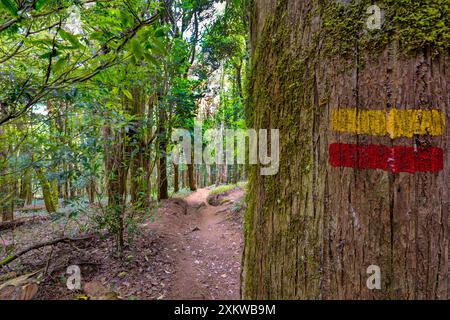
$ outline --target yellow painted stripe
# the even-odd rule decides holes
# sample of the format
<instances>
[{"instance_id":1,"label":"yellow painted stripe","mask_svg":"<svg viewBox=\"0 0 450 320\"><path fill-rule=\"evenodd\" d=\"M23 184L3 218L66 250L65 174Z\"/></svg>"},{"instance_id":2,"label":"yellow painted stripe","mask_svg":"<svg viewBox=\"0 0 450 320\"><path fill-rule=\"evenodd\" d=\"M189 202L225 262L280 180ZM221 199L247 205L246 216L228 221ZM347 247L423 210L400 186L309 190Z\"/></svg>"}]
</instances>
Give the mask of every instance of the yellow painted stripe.
<instances>
[{"instance_id":1,"label":"yellow painted stripe","mask_svg":"<svg viewBox=\"0 0 450 320\"><path fill-rule=\"evenodd\" d=\"M334 109L332 112L332 127L334 131L362 134L368 134L376 136L383 136L387 134L392 138L405 137L413 137L413 135L425 135L438 136L444 134L445 126L445 116L440 110L427 110L413 109L407 110L391 109L388 113L384 110L360 110L348 108L350 109Z\"/></svg>"}]
</instances>

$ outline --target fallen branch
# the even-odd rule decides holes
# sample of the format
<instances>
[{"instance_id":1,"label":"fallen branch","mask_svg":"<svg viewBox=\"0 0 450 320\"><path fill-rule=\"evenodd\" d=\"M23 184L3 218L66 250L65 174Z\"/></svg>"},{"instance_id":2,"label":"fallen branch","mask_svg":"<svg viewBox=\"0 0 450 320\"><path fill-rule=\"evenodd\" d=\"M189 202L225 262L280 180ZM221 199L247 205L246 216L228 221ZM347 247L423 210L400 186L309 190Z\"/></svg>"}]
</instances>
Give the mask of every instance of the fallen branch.
<instances>
[{"instance_id":1,"label":"fallen branch","mask_svg":"<svg viewBox=\"0 0 450 320\"><path fill-rule=\"evenodd\" d=\"M10 263L30 251L45 247L47 246L51 246L60 243L68 243L87 240L91 239L95 236L93 235L83 236L85 237L74 238L64 237L40 243L37 244L24 249L20 251L19 252L7 257L1 261L0 262L0 267L2 267Z\"/></svg>"},{"instance_id":2,"label":"fallen branch","mask_svg":"<svg viewBox=\"0 0 450 320\"><path fill-rule=\"evenodd\" d=\"M46 210L45 207L45 205L35 205L31 206L27 206L16 208L15 209L16 212L22 212L37 211Z\"/></svg>"},{"instance_id":3,"label":"fallen branch","mask_svg":"<svg viewBox=\"0 0 450 320\"><path fill-rule=\"evenodd\" d=\"M18 219L11 221L0 222L0 231L8 230L14 228L21 226L25 224L31 224L43 221L49 219L49 217L47 216L37 216L39 217L25 218Z\"/></svg>"}]
</instances>

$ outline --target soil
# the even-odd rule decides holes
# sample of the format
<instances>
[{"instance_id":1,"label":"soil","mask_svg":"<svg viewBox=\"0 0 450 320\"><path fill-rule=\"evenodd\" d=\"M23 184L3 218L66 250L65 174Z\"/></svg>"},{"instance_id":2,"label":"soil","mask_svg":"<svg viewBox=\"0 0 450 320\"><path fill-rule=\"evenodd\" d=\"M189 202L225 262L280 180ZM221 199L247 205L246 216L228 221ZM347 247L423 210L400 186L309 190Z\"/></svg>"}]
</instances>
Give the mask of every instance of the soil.
<instances>
[{"instance_id":1,"label":"soil","mask_svg":"<svg viewBox=\"0 0 450 320\"><path fill-rule=\"evenodd\" d=\"M240 299L240 276L243 241L242 218L242 207L244 192L238 188L226 197L230 200L216 208L207 204L208 189L201 189L182 199L171 199L164 202L153 217L147 219L139 227L130 245L126 247L122 260L115 257L113 237L104 232L90 240L72 244L60 244L30 252L6 267L0 269L0 283L7 279L40 270L39 287L34 299L222 299ZM0 231L0 238L3 245L0 251L0 260L6 256L6 252L10 247L16 252L30 245L64 235L75 236L89 231L89 218L85 218L65 223L56 223L51 219L45 219L36 224L21 226L13 230ZM67 267L71 265L78 265L81 270L83 289L78 291L67 290ZM43 215L39 212L32 215Z\"/></svg>"},{"instance_id":2,"label":"soil","mask_svg":"<svg viewBox=\"0 0 450 320\"><path fill-rule=\"evenodd\" d=\"M181 215L165 214L161 220L148 226L168 239L169 247L175 258L175 275L173 283L168 293L167 299L218 299L223 300L240 298L240 276L243 242L241 218L237 221L233 219L233 214L231 210L232 204L238 202L243 196L243 190L237 190L228 196L231 201L225 205L214 207L207 204L206 199L210 190L201 189L186 198L187 208L187 214Z\"/></svg>"}]
</instances>

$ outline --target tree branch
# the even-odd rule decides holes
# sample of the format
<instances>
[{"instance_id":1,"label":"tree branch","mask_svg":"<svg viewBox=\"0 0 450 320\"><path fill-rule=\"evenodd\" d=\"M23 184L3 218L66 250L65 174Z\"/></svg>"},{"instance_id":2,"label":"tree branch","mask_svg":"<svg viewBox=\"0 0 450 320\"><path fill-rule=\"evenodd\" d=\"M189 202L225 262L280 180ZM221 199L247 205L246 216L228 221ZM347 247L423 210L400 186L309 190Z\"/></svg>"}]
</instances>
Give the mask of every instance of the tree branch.
<instances>
[{"instance_id":1,"label":"tree branch","mask_svg":"<svg viewBox=\"0 0 450 320\"><path fill-rule=\"evenodd\" d=\"M39 249L44 247L49 246L55 245L59 243L68 243L87 240L91 239L95 236L94 235L90 235L86 236L77 238L73 238L65 237L52 240L36 244L26 248L12 255L7 257L1 261L0 262L0 267L2 267L12 262L27 253L33 250Z\"/></svg>"}]
</instances>

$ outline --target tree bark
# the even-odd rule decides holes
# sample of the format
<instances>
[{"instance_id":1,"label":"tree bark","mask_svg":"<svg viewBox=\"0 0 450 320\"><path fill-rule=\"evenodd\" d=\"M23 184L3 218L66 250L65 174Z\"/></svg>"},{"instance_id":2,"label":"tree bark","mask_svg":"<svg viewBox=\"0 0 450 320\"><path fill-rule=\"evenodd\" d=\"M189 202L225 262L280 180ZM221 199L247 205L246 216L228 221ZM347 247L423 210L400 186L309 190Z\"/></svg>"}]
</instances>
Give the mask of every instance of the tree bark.
<instances>
[{"instance_id":1,"label":"tree bark","mask_svg":"<svg viewBox=\"0 0 450 320\"><path fill-rule=\"evenodd\" d=\"M197 189L195 175L195 168L193 164L189 164L187 165L188 169L188 175L189 187L191 191L196 191Z\"/></svg>"},{"instance_id":2,"label":"tree bark","mask_svg":"<svg viewBox=\"0 0 450 320\"><path fill-rule=\"evenodd\" d=\"M2 217L2 221L9 221L13 220L14 216L14 190L12 186L11 180L11 176L8 172L9 163L8 158L9 148L6 142L6 132L0 127L0 213Z\"/></svg>"},{"instance_id":3,"label":"tree bark","mask_svg":"<svg viewBox=\"0 0 450 320\"><path fill-rule=\"evenodd\" d=\"M94 176L93 178L92 176L88 186L88 194L89 202L90 204L94 204L95 202L96 188L96 184Z\"/></svg>"},{"instance_id":4,"label":"tree bark","mask_svg":"<svg viewBox=\"0 0 450 320\"><path fill-rule=\"evenodd\" d=\"M130 165L130 175L131 185L130 187L131 201L136 208L144 208L147 203L146 195L147 193L146 186L147 188L145 169L145 163L144 159L147 148L145 141L145 136L142 131L145 110L145 106L143 96L142 88L135 88L132 90L133 100L131 104L130 113L135 116L135 120L133 121L131 131L129 131L130 144L129 147L132 157Z\"/></svg>"},{"instance_id":5,"label":"tree bark","mask_svg":"<svg viewBox=\"0 0 450 320\"><path fill-rule=\"evenodd\" d=\"M56 198L53 194L53 188L52 184L47 178L43 169L41 168L36 168L36 172L38 179L40 183L46 209L48 213L52 213L56 212L58 207L58 203L56 202L55 204L55 198Z\"/></svg>"},{"instance_id":6,"label":"tree bark","mask_svg":"<svg viewBox=\"0 0 450 320\"><path fill-rule=\"evenodd\" d=\"M167 168L167 148L168 144L166 132L165 128L166 124L166 113L163 107L160 104L159 108L158 131L158 146L159 152L158 175L158 200L168 199L168 191Z\"/></svg>"},{"instance_id":7,"label":"tree bark","mask_svg":"<svg viewBox=\"0 0 450 320\"><path fill-rule=\"evenodd\" d=\"M23 206L32 204L33 195L32 192L32 169L28 167L25 171L20 183L20 194L19 196L23 204Z\"/></svg>"},{"instance_id":8,"label":"tree bark","mask_svg":"<svg viewBox=\"0 0 450 320\"><path fill-rule=\"evenodd\" d=\"M276 176L261 176L259 165L249 170L249 200L246 218L243 298L257 299L447 299L448 267L449 129L447 125L442 135L415 134L410 137L396 137L355 132L338 132L334 123L336 111L355 108L359 114L375 110L387 115L395 108L401 110L411 109L440 110L449 124L450 105L447 97L450 88L448 78L449 58L447 53L431 54L432 47L408 51L397 38L402 36L399 32L376 50L369 48L362 29L360 36L353 39L348 34L341 34L338 42L332 39L325 23L333 12L321 2L289 0L255 0L252 9L252 69L249 104L246 111L248 126L257 129L280 129L280 169ZM436 170L425 170L431 163L419 158L419 152L430 146L442 149L444 154L443 167ZM368 150L375 147L392 155L381 162L385 169L367 169L374 164L357 158L368 154ZM381 290L369 290L367 268L372 265L379 266L381 271ZM401 155L394 150L409 150L415 159L400 164ZM411 167L421 172L399 172L397 166ZM342 144L361 150L351 154ZM332 1L329 6L343 6ZM340 149L337 155L333 151L337 145Z\"/></svg>"},{"instance_id":9,"label":"tree bark","mask_svg":"<svg viewBox=\"0 0 450 320\"><path fill-rule=\"evenodd\" d=\"M174 193L178 193L179 191L179 165L177 164L173 164L174 172Z\"/></svg>"}]
</instances>

